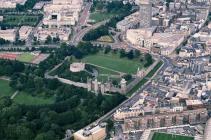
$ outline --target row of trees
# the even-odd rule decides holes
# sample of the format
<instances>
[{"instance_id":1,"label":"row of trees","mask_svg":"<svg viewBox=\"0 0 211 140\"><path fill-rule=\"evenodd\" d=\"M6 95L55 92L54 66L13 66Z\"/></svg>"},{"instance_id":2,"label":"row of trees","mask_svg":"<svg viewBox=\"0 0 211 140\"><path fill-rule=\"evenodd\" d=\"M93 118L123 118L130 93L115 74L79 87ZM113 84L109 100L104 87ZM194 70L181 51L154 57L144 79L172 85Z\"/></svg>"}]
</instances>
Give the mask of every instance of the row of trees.
<instances>
[{"instance_id":1,"label":"row of trees","mask_svg":"<svg viewBox=\"0 0 211 140\"><path fill-rule=\"evenodd\" d=\"M0 45L3 45L11 43L9 42L11 41L6 40L2 38L0 38Z\"/></svg>"},{"instance_id":2,"label":"row of trees","mask_svg":"<svg viewBox=\"0 0 211 140\"><path fill-rule=\"evenodd\" d=\"M48 35L45 41L45 44L49 44L58 43L60 42L60 40L59 36L53 37L53 38L49 35Z\"/></svg>"},{"instance_id":3,"label":"row of trees","mask_svg":"<svg viewBox=\"0 0 211 140\"><path fill-rule=\"evenodd\" d=\"M86 34L84 35L83 40L86 41L92 41L96 40L102 36L109 35L109 27L105 25L103 25L101 26L96 29L92 30Z\"/></svg>"}]
</instances>

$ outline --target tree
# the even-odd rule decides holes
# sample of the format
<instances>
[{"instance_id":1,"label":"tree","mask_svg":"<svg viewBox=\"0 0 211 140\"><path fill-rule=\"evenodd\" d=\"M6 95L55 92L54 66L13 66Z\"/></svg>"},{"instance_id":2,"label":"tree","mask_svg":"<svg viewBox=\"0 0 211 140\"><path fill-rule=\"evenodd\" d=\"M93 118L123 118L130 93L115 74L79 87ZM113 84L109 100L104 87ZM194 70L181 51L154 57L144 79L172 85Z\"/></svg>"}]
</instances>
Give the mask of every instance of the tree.
<instances>
[{"instance_id":1,"label":"tree","mask_svg":"<svg viewBox=\"0 0 211 140\"><path fill-rule=\"evenodd\" d=\"M46 39L45 44L49 44L52 43L52 38L49 34Z\"/></svg>"},{"instance_id":2,"label":"tree","mask_svg":"<svg viewBox=\"0 0 211 140\"><path fill-rule=\"evenodd\" d=\"M111 46L107 46L104 51L105 54L108 54L111 50Z\"/></svg>"},{"instance_id":3,"label":"tree","mask_svg":"<svg viewBox=\"0 0 211 140\"><path fill-rule=\"evenodd\" d=\"M153 59L151 55L148 53L146 53L145 56L146 64L145 62L144 67L148 67L149 66L153 63Z\"/></svg>"},{"instance_id":4,"label":"tree","mask_svg":"<svg viewBox=\"0 0 211 140\"><path fill-rule=\"evenodd\" d=\"M127 54L128 59L133 59L134 57L134 51L132 50L130 50Z\"/></svg>"},{"instance_id":5,"label":"tree","mask_svg":"<svg viewBox=\"0 0 211 140\"><path fill-rule=\"evenodd\" d=\"M53 37L53 43L59 43L60 39L57 35L56 37Z\"/></svg>"},{"instance_id":6,"label":"tree","mask_svg":"<svg viewBox=\"0 0 211 140\"><path fill-rule=\"evenodd\" d=\"M139 50L135 50L134 52L134 56L135 58L139 58L141 54Z\"/></svg>"},{"instance_id":7,"label":"tree","mask_svg":"<svg viewBox=\"0 0 211 140\"><path fill-rule=\"evenodd\" d=\"M96 40L102 36L109 35L109 27L105 25L103 25L99 27L93 30L92 30L86 34L84 35L83 40L86 41L92 41Z\"/></svg>"},{"instance_id":8,"label":"tree","mask_svg":"<svg viewBox=\"0 0 211 140\"><path fill-rule=\"evenodd\" d=\"M132 79L132 75L131 74L127 74L122 77L127 81L130 81Z\"/></svg>"},{"instance_id":9,"label":"tree","mask_svg":"<svg viewBox=\"0 0 211 140\"><path fill-rule=\"evenodd\" d=\"M0 38L0 45L3 45L11 43L9 41L2 38Z\"/></svg>"},{"instance_id":10,"label":"tree","mask_svg":"<svg viewBox=\"0 0 211 140\"><path fill-rule=\"evenodd\" d=\"M126 56L126 53L124 49L121 49L120 52L120 58L122 58Z\"/></svg>"}]
</instances>

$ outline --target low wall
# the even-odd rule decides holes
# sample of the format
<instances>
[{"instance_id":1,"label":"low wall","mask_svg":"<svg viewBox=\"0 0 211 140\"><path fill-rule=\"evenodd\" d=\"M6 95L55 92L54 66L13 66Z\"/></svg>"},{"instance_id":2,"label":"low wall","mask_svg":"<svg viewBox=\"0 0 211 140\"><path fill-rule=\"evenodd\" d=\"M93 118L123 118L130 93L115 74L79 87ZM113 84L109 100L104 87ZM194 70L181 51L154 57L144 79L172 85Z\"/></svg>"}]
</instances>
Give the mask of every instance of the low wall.
<instances>
[{"instance_id":1,"label":"low wall","mask_svg":"<svg viewBox=\"0 0 211 140\"><path fill-rule=\"evenodd\" d=\"M86 83L75 82L73 81L62 78L58 77L54 77L57 79L61 82L67 84L72 85L77 87L86 88L87 90L88 87Z\"/></svg>"}]
</instances>

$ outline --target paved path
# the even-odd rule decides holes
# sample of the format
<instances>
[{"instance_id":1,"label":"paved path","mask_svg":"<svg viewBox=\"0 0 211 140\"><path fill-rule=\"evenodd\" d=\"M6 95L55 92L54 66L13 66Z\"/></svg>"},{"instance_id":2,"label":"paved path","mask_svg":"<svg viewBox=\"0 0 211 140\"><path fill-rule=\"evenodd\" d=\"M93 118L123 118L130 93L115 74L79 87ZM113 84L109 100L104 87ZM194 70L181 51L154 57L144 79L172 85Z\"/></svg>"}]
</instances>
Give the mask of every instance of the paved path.
<instances>
[{"instance_id":1,"label":"paved path","mask_svg":"<svg viewBox=\"0 0 211 140\"><path fill-rule=\"evenodd\" d=\"M2 76L3 77L0 77L1 80L10 81L10 78Z\"/></svg>"},{"instance_id":2,"label":"paved path","mask_svg":"<svg viewBox=\"0 0 211 140\"><path fill-rule=\"evenodd\" d=\"M118 73L121 75L127 74L119 71L118 71L108 68L101 66L90 63L85 63L91 65L104 69Z\"/></svg>"},{"instance_id":3,"label":"paved path","mask_svg":"<svg viewBox=\"0 0 211 140\"><path fill-rule=\"evenodd\" d=\"M14 99L14 98L19 92L20 91L16 91L10 98L10 99Z\"/></svg>"}]
</instances>

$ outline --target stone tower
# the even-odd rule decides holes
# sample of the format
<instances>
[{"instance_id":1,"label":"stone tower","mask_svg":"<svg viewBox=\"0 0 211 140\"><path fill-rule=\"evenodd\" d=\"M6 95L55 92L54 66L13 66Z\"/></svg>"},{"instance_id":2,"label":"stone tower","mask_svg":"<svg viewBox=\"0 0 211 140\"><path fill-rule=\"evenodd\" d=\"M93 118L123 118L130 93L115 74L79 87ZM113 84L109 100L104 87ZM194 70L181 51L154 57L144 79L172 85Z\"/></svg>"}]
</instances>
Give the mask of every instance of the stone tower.
<instances>
[{"instance_id":1,"label":"stone tower","mask_svg":"<svg viewBox=\"0 0 211 140\"><path fill-rule=\"evenodd\" d=\"M126 84L127 82L123 77L120 83L121 85L121 92L124 94L126 94L127 90L127 85Z\"/></svg>"}]
</instances>

